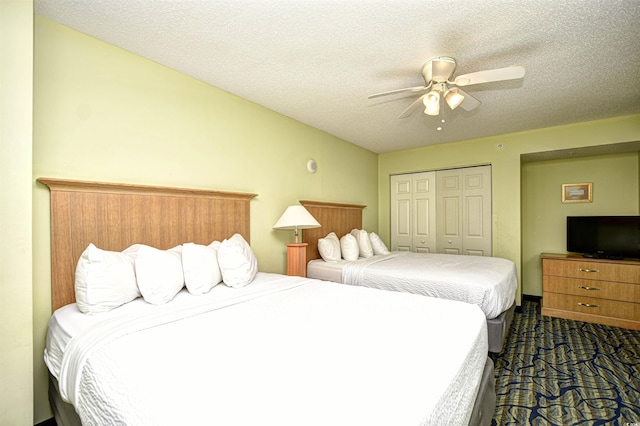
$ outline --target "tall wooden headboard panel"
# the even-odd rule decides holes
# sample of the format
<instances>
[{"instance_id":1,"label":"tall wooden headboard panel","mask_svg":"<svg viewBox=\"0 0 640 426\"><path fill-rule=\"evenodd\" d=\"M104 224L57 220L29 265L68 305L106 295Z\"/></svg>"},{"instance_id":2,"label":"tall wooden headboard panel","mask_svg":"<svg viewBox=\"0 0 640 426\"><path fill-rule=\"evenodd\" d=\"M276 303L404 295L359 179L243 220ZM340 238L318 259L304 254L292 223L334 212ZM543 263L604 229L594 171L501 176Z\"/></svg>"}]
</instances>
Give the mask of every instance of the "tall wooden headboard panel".
<instances>
[{"instance_id":1,"label":"tall wooden headboard panel","mask_svg":"<svg viewBox=\"0 0 640 426\"><path fill-rule=\"evenodd\" d=\"M76 264L83 251L91 243L104 250L121 251L133 244L140 243L163 249L167 249L186 242L208 244L215 240L223 240L238 232L250 242L250 201L255 194L137 185L41 178L37 180L50 188L51 214L52 305L53 310L75 301L74 281Z\"/></svg>"},{"instance_id":2,"label":"tall wooden headboard panel","mask_svg":"<svg viewBox=\"0 0 640 426\"><path fill-rule=\"evenodd\" d=\"M321 225L321 228L305 229L303 232L303 242L308 243L307 250L307 261L321 258L317 248L317 240L334 231L339 238L348 233L353 229L362 229L362 212L366 205L336 203L304 200L299 200L300 204L302 204Z\"/></svg>"}]
</instances>

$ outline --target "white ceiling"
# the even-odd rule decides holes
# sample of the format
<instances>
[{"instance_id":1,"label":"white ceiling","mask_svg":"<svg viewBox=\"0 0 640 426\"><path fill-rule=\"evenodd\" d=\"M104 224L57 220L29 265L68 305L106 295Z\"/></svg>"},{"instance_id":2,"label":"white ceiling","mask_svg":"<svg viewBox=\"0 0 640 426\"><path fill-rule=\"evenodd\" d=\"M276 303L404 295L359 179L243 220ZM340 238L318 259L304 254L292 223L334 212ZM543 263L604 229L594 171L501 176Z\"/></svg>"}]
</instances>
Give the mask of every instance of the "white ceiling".
<instances>
[{"instance_id":1,"label":"white ceiling","mask_svg":"<svg viewBox=\"0 0 640 426\"><path fill-rule=\"evenodd\" d=\"M330 0L35 0L35 13L179 71L377 153L624 115L640 113L640 1L636 0ZM527 74L523 80L464 87L483 104L472 112L445 109L445 128L437 132L439 118L425 115L419 109L403 120L396 117L419 96L401 94L369 100L369 94L425 84L420 73L423 63L436 56L453 56L459 65L454 75L520 64L525 66Z\"/></svg>"}]
</instances>

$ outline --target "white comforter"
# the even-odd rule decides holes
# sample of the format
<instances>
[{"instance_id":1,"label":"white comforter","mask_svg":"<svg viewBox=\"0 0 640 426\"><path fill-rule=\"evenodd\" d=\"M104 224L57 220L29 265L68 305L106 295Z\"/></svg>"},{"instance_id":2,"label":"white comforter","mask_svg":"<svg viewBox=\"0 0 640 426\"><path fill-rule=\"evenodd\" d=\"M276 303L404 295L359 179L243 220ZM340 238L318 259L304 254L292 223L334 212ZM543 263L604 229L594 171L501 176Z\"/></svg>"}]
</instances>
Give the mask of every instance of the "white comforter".
<instances>
[{"instance_id":1,"label":"white comforter","mask_svg":"<svg viewBox=\"0 0 640 426\"><path fill-rule=\"evenodd\" d=\"M514 303L517 284L517 274L515 264L507 259L477 256L415 253L411 252L394 252L388 255L381 255L346 263L342 270L342 283L388 290L401 291L440 298L461 301L479 306L488 319L495 318Z\"/></svg>"},{"instance_id":2,"label":"white comforter","mask_svg":"<svg viewBox=\"0 0 640 426\"><path fill-rule=\"evenodd\" d=\"M254 282L243 289L232 289L220 284L206 295L193 297L193 307L180 303L144 311L136 321L129 315L97 323L73 336L64 349L59 378L62 397L74 405L84 424L179 425L219 424L224 425L374 425L467 424L476 395L487 353L487 335L484 315L476 306L394 292L385 292L282 275L259 273ZM447 323L448 327L433 327L436 321Z\"/></svg>"}]
</instances>

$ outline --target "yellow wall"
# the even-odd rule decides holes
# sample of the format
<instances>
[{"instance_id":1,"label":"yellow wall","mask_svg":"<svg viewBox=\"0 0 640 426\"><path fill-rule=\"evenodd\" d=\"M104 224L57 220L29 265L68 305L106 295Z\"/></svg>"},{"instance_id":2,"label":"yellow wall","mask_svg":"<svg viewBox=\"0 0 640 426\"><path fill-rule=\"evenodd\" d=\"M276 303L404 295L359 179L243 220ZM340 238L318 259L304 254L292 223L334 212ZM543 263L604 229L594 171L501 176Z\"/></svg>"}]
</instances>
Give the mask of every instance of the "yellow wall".
<instances>
[{"instance_id":1,"label":"yellow wall","mask_svg":"<svg viewBox=\"0 0 640 426\"><path fill-rule=\"evenodd\" d=\"M566 253L566 216L629 215L637 215L639 198L638 175L638 165L639 153L631 153L522 163L522 259L523 269L522 280L523 294L542 296L542 277L540 256L541 252L554 253ZM562 203L561 190L563 183L581 183L590 181L593 185L592 203Z\"/></svg>"},{"instance_id":2,"label":"yellow wall","mask_svg":"<svg viewBox=\"0 0 640 426\"><path fill-rule=\"evenodd\" d=\"M517 264L519 276L522 277L521 200L521 154L551 151L561 149L603 145L640 140L640 115L631 115L617 118L581 123L465 141L450 144L431 146L379 155L378 189L379 193L379 222L378 226L381 237L388 242L390 237L390 219L389 176L393 174L471 166L482 164L492 164L492 177L493 255L513 260ZM518 304L522 294L521 283L517 295Z\"/></svg>"},{"instance_id":3,"label":"yellow wall","mask_svg":"<svg viewBox=\"0 0 640 426\"><path fill-rule=\"evenodd\" d=\"M35 25L34 126L33 177L53 177L251 192L259 194L251 203L251 243L262 271L285 273L286 269L286 243L293 242L293 232L270 229L287 207L302 199L320 200L364 204L364 227L375 230L377 226L377 155L371 152L130 53L81 34L37 15ZM46 394L46 368L41 360L50 306L49 194L47 188L38 184L33 191L34 215L34 362L36 378L36 420L50 416ZM317 160L318 172L309 174L305 165L309 159Z\"/></svg>"},{"instance_id":4,"label":"yellow wall","mask_svg":"<svg viewBox=\"0 0 640 426\"><path fill-rule=\"evenodd\" d=\"M0 0L0 7L0 425L33 425L33 399L32 276L32 233L31 229L32 207L31 193L32 115L32 77L33 5L31 0L12 1Z\"/></svg>"},{"instance_id":5,"label":"yellow wall","mask_svg":"<svg viewBox=\"0 0 640 426\"><path fill-rule=\"evenodd\" d=\"M33 425L33 379L32 340L31 275L31 131L32 85L33 3L29 0L17 1L1 0L0 5L0 425Z\"/></svg>"}]
</instances>

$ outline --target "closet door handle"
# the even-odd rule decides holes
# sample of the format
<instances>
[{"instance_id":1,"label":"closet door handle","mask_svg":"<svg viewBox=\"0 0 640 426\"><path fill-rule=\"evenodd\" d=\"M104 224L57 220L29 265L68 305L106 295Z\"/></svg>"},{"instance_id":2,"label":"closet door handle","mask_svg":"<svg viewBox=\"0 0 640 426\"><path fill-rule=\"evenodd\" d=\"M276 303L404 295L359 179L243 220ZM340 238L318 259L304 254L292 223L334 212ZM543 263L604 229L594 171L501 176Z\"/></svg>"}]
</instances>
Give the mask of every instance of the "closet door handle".
<instances>
[{"instance_id":1,"label":"closet door handle","mask_svg":"<svg viewBox=\"0 0 640 426\"><path fill-rule=\"evenodd\" d=\"M596 273L600 272L599 270L595 269L588 269L578 268L579 271L589 273Z\"/></svg>"},{"instance_id":2,"label":"closet door handle","mask_svg":"<svg viewBox=\"0 0 640 426\"><path fill-rule=\"evenodd\" d=\"M590 290L598 291L601 290L600 288L584 286L578 286L579 289Z\"/></svg>"},{"instance_id":3,"label":"closet door handle","mask_svg":"<svg viewBox=\"0 0 640 426\"><path fill-rule=\"evenodd\" d=\"M597 308L600 306L596 304L583 303L579 302L578 301L578 305L586 307L590 307Z\"/></svg>"}]
</instances>

